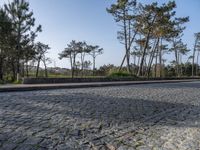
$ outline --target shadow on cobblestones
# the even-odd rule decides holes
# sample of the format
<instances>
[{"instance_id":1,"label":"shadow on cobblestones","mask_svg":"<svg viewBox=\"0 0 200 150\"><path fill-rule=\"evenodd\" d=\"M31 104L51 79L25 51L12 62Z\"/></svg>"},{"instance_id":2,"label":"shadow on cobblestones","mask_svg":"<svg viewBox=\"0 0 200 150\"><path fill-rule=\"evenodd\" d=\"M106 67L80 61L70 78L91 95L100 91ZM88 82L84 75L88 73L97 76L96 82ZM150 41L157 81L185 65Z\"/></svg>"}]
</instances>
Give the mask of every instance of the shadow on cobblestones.
<instances>
[{"instance_id":1,"label":"shadow on cobblestones","mask_svg":"<svg viewBox=\"0 0 200 150\"><path fill-rule=\"evenodd\" d=\"M190 88L200 88L200 84L199 84L200 82L184 82L182 83L169 83L161 84L163 83L157 84L146 84L145 86L141 85L137 85L140 87L146 88L149 87L153 88L151 87L156 88L154 87L159 88L185 88L183 89Z\"/></svg>"},{"instance_id":2,"label":"shadow on cobblestones","mask_svg":"<svg viewBox=\"0 0 200 150\"><path fill-rule=\"evenodd\" d=\"M50 123L57 123L64 120L69 118L84 119L95 120L108 123L115 124L121 124L129 122L137 122L143 125L152 125L150 124L162 125L183 126L196 127L194 123L200 120L197 120L200 111L200 107L189 104L175 103L155 101L149 100L135 99L106 97L97 95L83 94L73 94L71 95L55 95L57 96L52 95L47 98L46 96L40 96L24 97L18 98L21 100L14 100L1 103L0 108L0 116L1 120L7 124L19 126L23 125L26 126L39 126L43 124Z\"/></svg>"},{"instance_id":3,"label":"shadow on cobblestones","mask_svg":"<svg viewBox=\"0 0 200 150\"><path fill-rule=\"evenodd\" d=\"M13 93L0 95L0 149L8 150L18 148L15 150L26 149L79 149L87 149L93 145L105 145L106 142L115 143L116 139L129 135L136 138L139 130L145 133L145 128L157 127L194 128L200 128L200 111L198 90L188 88L184 90L180 89L173 89L174 84L168 88L166 83L166 85L157 84L155 85L151 85L152 88L139 86L135 87L128 86L124 91L124 87L109 88L101 89L85 89L66 91L68 90L35 92ZM167 88L156 88L163 86ZM156 133L153 129L151 133Z\"/></svg>"}]
</instances>

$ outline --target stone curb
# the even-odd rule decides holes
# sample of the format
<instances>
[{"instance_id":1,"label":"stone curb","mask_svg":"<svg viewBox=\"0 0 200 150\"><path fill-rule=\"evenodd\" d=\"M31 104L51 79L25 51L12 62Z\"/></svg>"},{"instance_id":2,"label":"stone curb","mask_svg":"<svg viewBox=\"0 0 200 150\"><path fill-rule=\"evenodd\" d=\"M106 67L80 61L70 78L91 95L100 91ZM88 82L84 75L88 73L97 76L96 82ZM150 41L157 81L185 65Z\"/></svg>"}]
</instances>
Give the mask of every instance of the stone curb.
<instances>
[{"instance_id":1,"label":"stone curb","mask_svg":"<svg viewBox=\"0 0 200 150\"><path fill-rule=\"evenodd\" d=\"M12 92L29 91L43 90L58 89L65 89L82 88L98 87L115 86L133 85L142 84L148 84L165 83L172 83L187 82L200 81L200 80L196 79L191 79L189 80L165 80L147 81L127 81L109 82L104 82L82 83L74 83L56 84L45 84L25 85L17 85L3 86L1 87L0 85L0 92Z\"/></svg>"}]
</instances>

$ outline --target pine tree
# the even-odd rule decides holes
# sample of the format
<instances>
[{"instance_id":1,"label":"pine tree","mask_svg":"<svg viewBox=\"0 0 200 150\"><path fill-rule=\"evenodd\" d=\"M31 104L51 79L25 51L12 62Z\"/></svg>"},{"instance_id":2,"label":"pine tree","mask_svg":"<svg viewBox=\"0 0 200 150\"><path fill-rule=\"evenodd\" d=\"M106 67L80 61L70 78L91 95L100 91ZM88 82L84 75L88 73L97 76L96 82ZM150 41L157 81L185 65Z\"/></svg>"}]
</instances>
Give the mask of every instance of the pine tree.
<instances>
[{"instance_id":1,"label":"pine tree","mask_svg":"<svg viewBox=\"0 0 200 150\"><path fill-rule=\"evenodd\" d=\"M9 17L12 21L12 27L14 31L13 31L16 36L15 53L17 66L16 68L17 76L17 80L19 80L20 79L21 71L22 64L21 63L23 60L25 54L27 54L28 53L24 53L24 49L28 46L27 45L33 44L33 42L36 36L37 36L37 32L40 32L41 30L41 25L40 25L34 29L33 28L35 25L35 19L33 16L33 12L29 10L29 4L27 1L23 0L12 0L14 1L8 4L5 4L5 9Z\"/></svg>"}]
</instances>

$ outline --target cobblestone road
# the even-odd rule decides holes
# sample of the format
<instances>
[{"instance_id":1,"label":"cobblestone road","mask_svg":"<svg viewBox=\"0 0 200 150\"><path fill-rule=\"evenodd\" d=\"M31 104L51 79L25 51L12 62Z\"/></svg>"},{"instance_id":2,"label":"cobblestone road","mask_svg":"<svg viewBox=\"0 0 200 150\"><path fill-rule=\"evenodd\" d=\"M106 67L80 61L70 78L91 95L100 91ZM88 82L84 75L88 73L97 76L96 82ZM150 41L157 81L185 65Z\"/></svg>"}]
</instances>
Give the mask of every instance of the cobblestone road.
<instances>
[{"instance_id":1,"label":"cobblestone road","mask_svg":"<svg viewBox=\"0 0 200 150\"><path fill-rule=\"evenodd\" d=\"M44 150L49 149L58 150L79 149L126 150L133 150L137 149L142 150L196 150L200 149L200 82L195 82L191 83L156 84L142 85L94 88L76 89L70 89L41 91L25 92L0 93L0 150Z\"/></svg>"}]
</instances>

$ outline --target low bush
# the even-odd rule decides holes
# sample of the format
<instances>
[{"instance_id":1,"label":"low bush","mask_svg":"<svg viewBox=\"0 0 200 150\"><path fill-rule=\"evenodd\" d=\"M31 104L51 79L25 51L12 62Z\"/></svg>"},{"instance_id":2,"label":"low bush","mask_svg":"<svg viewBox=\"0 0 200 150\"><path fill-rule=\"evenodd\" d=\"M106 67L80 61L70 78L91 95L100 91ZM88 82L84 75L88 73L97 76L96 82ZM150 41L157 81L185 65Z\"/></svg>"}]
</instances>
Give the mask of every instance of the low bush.
<instances>
[{"instance_id":1,"label":"low bush","mask_svg":"<svg viewBox=\"0 0 200 150\"><path fill-rule=\"evenodd\" d=\"M122 78L126 77L131 78L137 78L137 76L124 71L110 71L108 77L115 78L119 77Z\"/></svg>"},{"instance_id":2,"label":"low bush","mask_svg":"<svg viewBox=\"0 0 200 150\"><path fill-rule=\"evenodd\" d=\"M14 84L22 84L22 80L17 81L16 79L13 83Z\"/></svg>"},{"instance_id":3,"label":"low bush","mask_svg":"<svg viewBox=\"0 0 200 150\"><path fill-rule=\"evenodd\" d=\"M0 80L0 84L3 84L6 83L2 80Z\"/></svg>"}]
</instances>

